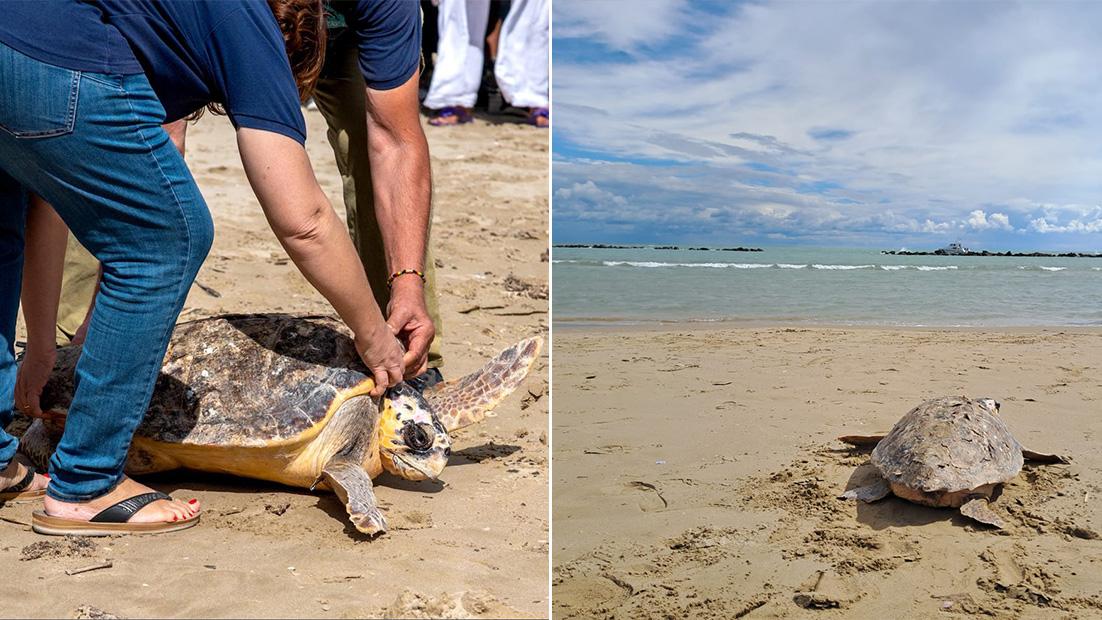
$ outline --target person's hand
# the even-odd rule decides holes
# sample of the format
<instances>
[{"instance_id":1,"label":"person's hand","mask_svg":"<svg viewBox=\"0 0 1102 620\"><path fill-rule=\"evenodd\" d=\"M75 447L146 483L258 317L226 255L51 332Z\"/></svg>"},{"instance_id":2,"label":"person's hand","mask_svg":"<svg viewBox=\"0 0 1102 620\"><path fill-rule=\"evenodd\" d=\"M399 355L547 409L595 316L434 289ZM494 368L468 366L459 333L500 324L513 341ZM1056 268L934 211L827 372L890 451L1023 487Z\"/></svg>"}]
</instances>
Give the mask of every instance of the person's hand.
<instances>
[{"instance_id":1,"label":"person's hand","mask_svg":"<svg viewBox=\"0 0 1102 620\"><path fill-rule=\"evenodd\" d=\"M393 332L404 344L406 352L402 362L406 378L412 378L426 371L429 348L435 336L435 326L427 311L424 296L423 286L419 278L406 276L394 280L387 312L387 322Z\"/></svg>"},{"instance_id":2,"label":"person's hand","mask_svg":"<svg viewBox=\"0 0 1102 620\"><path fill-rule=\"evenodd\" d=\"M377 397L383 395L388 387L395 385L403 380L402 369L402 360L404 351L401 344L390 331L386 324L381 324L379 328L363 336L357 334L355 340L356 347L362 359L373 375L375 386L370 394Z\"/></svg>"},{"instance_id":3,"label":"person's hand","mask_svg":"<svg viewBox=\"0 0 1102 620\"><path fill-rule=\"evenodd\" d=\"M56 361L56 351L51 347L28 347L18 370L15 391L15 408L25 414L38 417L42 415L40 400L42 391L50 376Z\"/></svg>"}]
</instances>

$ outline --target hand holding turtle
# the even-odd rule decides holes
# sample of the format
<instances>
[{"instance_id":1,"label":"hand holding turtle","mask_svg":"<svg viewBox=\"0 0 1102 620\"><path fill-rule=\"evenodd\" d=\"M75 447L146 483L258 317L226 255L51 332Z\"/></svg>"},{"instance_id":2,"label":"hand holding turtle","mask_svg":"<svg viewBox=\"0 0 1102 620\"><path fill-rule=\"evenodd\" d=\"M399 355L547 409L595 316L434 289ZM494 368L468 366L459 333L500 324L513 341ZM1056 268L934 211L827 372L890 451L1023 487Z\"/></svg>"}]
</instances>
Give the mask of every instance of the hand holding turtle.
<instances>
[{"instance_id":1,"label":"hand holding turtle","mask_svg":"<svg viewBox=\"0 0 1102 620\"><path fill-rule=\"evenodd\" d=\"M403 360L403 366L406 378L411 378L421 374L427 370L428 351L436 332L435 326L427 310L422 283L419 278L407 277L394 279L387 309L387 322L391 330L402 342L406 350Z\"/></svg>"},{"instance_id":2,"label":"hand holding turtle","mask_svg":"<svg viewBox=\"0 0 1102 620\"><path fill-rule=\"evenodd\" d=\"M401 343L384 325L381 329L375 331L365 337L357 334L355 338L355 346L361 358L372 374L375 385L370 394L375 397L382 396L388 387L394 386L403 380L402 371L402 361L404 350Z\"/></svg>"},{"instance_id":3,"label":"hand holding turtle","mask_svg":"<svg viewBox=\"0 0 1102 620\"><path fill-rule=\"evenodd\" d=\"M14 396L16 409L28 415L39 417L42 413L40 402L41 393L49 378L56 362L56 351L52 347L40 347L28 346L18 370Z\"/></svg>"}]
</instances>

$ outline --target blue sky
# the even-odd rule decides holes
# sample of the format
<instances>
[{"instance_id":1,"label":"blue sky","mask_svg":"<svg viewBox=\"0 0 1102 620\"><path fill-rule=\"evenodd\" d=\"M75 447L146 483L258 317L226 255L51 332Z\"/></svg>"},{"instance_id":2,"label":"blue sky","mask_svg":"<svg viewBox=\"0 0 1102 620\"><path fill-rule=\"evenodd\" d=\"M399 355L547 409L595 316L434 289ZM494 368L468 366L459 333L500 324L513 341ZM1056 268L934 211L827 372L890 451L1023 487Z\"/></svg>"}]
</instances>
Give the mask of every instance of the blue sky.
<instances>
[{"instance_id":1,"label":"blue sky","mask_svg":"<svg viewBox=\"0 0 1102 620\"><path fill-rule=\"evenodd\" d=\"M970 2L707 2L700 0L557 0L553 3L554 193L554 242L670 242L732 244L795 244L923 248L959 241L974 248L1102 251L1102 39L1097 36L1102 4Z\"/></svg>"}]
</instances>

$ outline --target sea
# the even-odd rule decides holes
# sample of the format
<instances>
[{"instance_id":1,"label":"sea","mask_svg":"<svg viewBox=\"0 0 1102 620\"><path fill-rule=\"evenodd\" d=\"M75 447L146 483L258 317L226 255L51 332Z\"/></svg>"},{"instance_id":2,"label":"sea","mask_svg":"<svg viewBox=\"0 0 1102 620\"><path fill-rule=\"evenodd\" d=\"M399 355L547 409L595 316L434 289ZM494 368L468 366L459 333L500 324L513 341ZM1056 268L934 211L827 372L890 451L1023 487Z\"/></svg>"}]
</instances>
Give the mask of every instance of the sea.
<instances>
[{"instance_id":1,"label":"sea","mask_svg":"<svg viewBox=\"0 0 1102 620\"><path fill-rule=\"evenodd\" d=\"M766 324L944 327L1102 326L1102 258L1079 258L886 255L875 249L766 247L760 252L734 252L717 250L661 249L640 246L626 249L552 248L553 320L557 326L727 321Z\"/></svg>"}]
</instances>

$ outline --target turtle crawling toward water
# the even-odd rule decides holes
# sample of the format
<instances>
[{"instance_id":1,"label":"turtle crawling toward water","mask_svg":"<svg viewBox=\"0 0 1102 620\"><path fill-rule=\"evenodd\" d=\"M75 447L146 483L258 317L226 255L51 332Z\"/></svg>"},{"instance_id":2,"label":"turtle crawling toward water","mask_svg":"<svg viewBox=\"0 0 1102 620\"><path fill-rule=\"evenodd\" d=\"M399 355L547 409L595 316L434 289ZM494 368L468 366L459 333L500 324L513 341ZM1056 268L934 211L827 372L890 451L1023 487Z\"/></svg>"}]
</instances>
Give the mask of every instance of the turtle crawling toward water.
<instances>
[{"instance_id":1,"label":"turtle crawling toward water","mask_svg":"<svg viewBox=\"0 0 1102 620\"><path fill-rule=\"evenodd\" d=\"M840 498L874 502L892 494L912 502L933 507L956 507L963 514L977 521L1000 528L1005 525L989 504L1003 484L1015 478L1021 470L1026 459L1043 463L1069 463L1068 458L1024 450L999 416L1000 403L990 398L944 397L927 401L911 410L885 435L861 436L854 435L839 437L841 441L857 446L874 446L870 460L882 476L872 484L847 491Z\"/></svg>"},{"instance_id":2,"label":"turtle crawling toward water","mask_svg":"<svg viewBox=\"0 0 1102 620\"><path fill-rule=\"evenodd\" d=\"M541 349L542 338L529 338L501 352L481 369L457 380L440 383L421 393L402 382L378 399L369 396L374 384L342 322L329 317L302 317L280 314L225 315L177 325L149 407L136 433L125 462L127 474L138 475L184 468L266 480L297 487L335 491L359 531L372 535L386 532L386 521L374 497L372 479L384 471L409 480L437 479L452 452L449 432L480 421L523 382ZM35 420L22 439L20 448L38 465L44 467L61 434L75 388L75 373L81 348L73 346L59 350L57 364L40 400L48 420ZM36 531L50 534L48 524L35 522ZM97 535L93 525L85 534Z\"/></svg>"}]
</instances>

